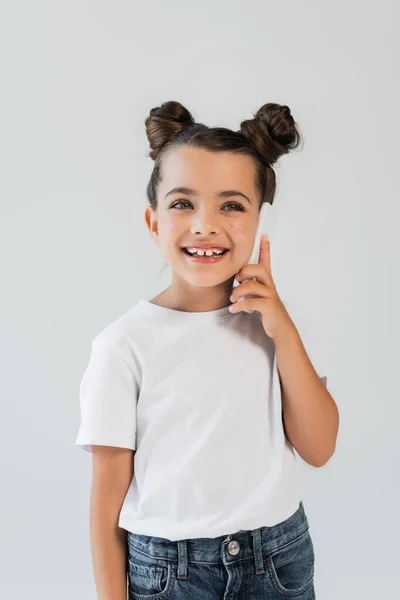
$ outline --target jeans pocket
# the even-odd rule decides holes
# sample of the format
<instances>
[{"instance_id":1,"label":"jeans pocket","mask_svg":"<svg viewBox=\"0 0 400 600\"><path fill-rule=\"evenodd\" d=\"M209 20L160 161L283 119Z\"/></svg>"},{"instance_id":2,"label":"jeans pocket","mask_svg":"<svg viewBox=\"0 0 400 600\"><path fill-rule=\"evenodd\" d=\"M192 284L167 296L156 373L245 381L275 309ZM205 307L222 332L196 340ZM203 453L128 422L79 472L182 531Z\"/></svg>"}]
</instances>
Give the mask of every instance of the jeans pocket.
<instances>
[{"instance_id":1,"label":"jeans pocket","mask_svg":"<svg viewBox=\"0 0 400 600\"><path fill-rule=\"evenodd\" d=\"M128 543L128 596L129 600L165 600L171 594L174 582L173 578L172 565L168 561L155 558L143 553Z\"/></svg>"},{"instance_id":2,"label":"jeans pocket","mask_svg":"<svg viewBox=\"0 0 400 600\"><path fill-rule=\"evenodd\" d=\"M273 584L277 591L283 596L293 597L302 594L312 586L314 582L314 573L315 557L313 544L308 527L305 532L293 540L267 554L267 560L268 570Z\"/></svg>"}]
</instances>

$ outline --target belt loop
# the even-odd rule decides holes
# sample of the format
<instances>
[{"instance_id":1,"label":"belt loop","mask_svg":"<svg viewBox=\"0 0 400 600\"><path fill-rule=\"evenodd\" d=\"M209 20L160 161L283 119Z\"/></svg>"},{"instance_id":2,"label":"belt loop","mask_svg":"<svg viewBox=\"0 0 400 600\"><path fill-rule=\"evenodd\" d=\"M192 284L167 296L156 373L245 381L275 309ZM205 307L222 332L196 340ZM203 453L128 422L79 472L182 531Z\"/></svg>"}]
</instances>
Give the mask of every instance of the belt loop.
<instances>
[{"instance_id":1,"label":"belt loop","mask_svg":"<svg viewBox=\"0 0 400 600\"><path fill-rule=\"evenodd\" d=\"M256 574L264 573L265 572L263 560L262 549L262 538L260 528L255 530L251 531L251 533L253 540L253 549L255 569Z\"/></svg>"},{"instance_id":2,"label":"belt loop","mask_svg":"<svg viewBox=\"0 0 400 600\"><path fill-rule=\"evenodd\" d=\"M178 562L177 579L187 579L187 540L178 540Z\"/></svg>"}]
</instances>

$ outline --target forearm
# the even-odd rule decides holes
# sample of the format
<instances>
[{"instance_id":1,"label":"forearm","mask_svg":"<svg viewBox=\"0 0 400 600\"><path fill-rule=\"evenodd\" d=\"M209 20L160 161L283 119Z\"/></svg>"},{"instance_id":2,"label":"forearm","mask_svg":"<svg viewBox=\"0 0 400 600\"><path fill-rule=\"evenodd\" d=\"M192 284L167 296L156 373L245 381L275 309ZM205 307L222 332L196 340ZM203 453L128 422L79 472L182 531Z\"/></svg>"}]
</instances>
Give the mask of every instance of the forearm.
<instances>
[{"instance_id":1,"label":"forearm","mask_svg":"<svg viewBox=\"0 0 400 600\"><path fill-rule=\"evenodd\" d=\"M113 507L92 490L91 499L90 531L92 559L95 582L98 600L127 600L127 575L126 566L127 562L126 531L118 527L118 515Z\"/></svg>"},{"instance_id":2,"label":"forearm","mask_svg":"<svg viewBox=\"0 0 400 600\"><path fill-rule=\"evenodd\" d=\"M293 328L285 335L275 340L276 355L282 390L282 398L283 418L286 434L292 445L306 462L314 466L323 466L329 459L335 450L339 424L339 413L334 400L318 376L307 354L297 329Z\"/></svg>"}]
</instances>

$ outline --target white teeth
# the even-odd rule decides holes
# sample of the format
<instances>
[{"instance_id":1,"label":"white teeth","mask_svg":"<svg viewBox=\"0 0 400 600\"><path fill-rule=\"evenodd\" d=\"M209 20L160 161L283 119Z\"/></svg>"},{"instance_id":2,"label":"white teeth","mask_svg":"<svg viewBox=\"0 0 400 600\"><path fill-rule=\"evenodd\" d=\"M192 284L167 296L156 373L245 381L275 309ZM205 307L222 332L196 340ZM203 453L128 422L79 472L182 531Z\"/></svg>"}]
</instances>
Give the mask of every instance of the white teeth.
<instances>
[{"instance_id":1,"label":"white teeth","mask_svg":"<svg viewBox=\"0 0 400 600\"><path fill-rule=\"evenodd\" d=\"M219 255L223 253L223 250L212 249L202 250L204 249L188 248L187 249L188 252L193 255L196 254L199 256L203 256L204 254L207 256L211 256L214 254Z\"/></svg>"}]
</instances>

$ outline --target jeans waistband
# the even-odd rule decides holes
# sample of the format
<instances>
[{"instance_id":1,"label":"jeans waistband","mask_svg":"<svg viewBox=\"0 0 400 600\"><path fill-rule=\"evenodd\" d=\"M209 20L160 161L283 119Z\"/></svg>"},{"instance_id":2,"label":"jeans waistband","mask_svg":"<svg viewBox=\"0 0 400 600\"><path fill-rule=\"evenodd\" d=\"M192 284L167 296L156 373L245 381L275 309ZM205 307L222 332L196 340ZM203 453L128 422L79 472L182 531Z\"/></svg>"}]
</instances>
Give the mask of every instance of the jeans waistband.
<instances>
[{"instance_id":1,"label":"jeans waistband","mask_svg":"<svg viewBox=\"0 0 400 600\"><path fill-rule=\"evenodd\" d=\"M242 530L226 535L219 536L215 538L197 538L172 541L165 538L127 532L127 540L129 545L137 550L154 558L174 561L178 562L178 578L186 578L188 563L228 564L254 557L256 572L264 572L263 559L263 553L272 551L294 540L308 531L309 525L302 501L300 501L299 507L288 519L270 527L265 526L252 530Z\"/></svg>"}]
</instances>

